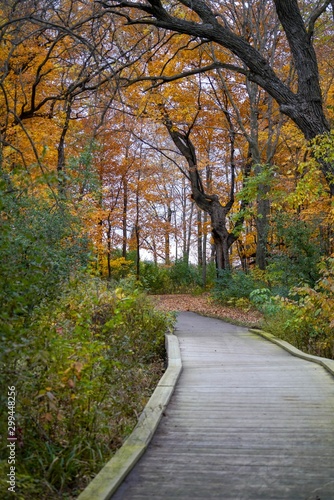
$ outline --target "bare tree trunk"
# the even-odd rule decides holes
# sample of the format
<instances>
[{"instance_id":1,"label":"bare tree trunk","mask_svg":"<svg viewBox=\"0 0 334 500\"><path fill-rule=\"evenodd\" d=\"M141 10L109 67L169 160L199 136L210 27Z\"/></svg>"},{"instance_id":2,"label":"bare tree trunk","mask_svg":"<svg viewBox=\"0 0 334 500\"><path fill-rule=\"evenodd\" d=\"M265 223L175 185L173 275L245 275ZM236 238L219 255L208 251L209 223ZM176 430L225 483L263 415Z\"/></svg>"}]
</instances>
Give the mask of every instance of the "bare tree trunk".
<instances>
[{"instance_id":1,"label":"bare tree trunk","mask_svg":"<svg viewBox=\"0 0 334 500\"><path fill-rule=\"evenodd\" d=\"M178 234L178 230L177 215L177 211L175 205L175 201L174 203L174 212L175 216L174 221L175 242L175 256L176 262L178 259L178 239L179 241Z\"/></svg>"},{"instance_id":2,"label":"bare tree trunk","mask_svg":"<svg viewBox=\"0 0 334 500\"><path fill-rule=\"evenodd\" d=\"M140 228L138 223L136 222L135 228L136 248L136 277L138 281L140 278Z\"/></svg>"},{"instance_id":3,"label":"bare tree trunk","mask_svg":"<svg viewBox=\"0 0 334 500\"><path fill-rule=\"evenodd\" d=\"M140 278L140 224L139 226L140 220L140 208L139 183L141 175L141 173L139 169L138 172L137 179L136 200L136 215L134 231L135 231L136 251L136 277L138 281Z\"/></svg>"},{"instance_id":4,"label":"bare tree trunk","mask_svg":"<svg viewBox=\"0 0 334 500\"><path fill-rule=\"evenodd\" d=\"M203 219L203 229L204 227L203 234L203 257L202 274L203 286L206 287L207 281L207 233L206 229L207 219L207 214L208 213L204 212Z\"/></svg>"},{"instance_id":5,"label":"bare tree trunk","mask_svg":"<svg viewBox=\"0 0 334 500\"><path fill-rule=\"evenodd\" d=\"M127 219L128 197L128 185L127 180L125 176L124 175L122 179L123 191L123 201L122 222L122 255L125 259L127 256Z\"/></svg>"},{"instance_id":6,"label":"bare tree trunk","mask_svg":"<svg viewBox=\"0 0 334 500\"><path fill-rule=\"evenodd\" d=\"M172 219L172 213L171 205L170 201L168 201L167 206L167 219L166 217L167 227L165 233L165 264L168 265L170 264L170 231Z\"/></svg>"},{"instance_id":7,"label":"bare tree trunk","mask_svg":"<svg viewBox=\"0 0 334 500\"><path fill-rule=\"evenodd\" d=\"M257 209L256 223L257 235L256 261L256 265L262 270L266 270L267 260L267 248L269 228L269 222L268 222L270 211L270 202L267 196L269 190L268 186L260 185L258 190Z\"/></svg>"},{"instance_id":8,"label":"bare tree trunk","mask_svg":"<svg viewBox=\"0 0 334 500\"><path fill-rule=\"evenodd\" d=\"M182 257L184 260L186 255L187 237L187 199L185 183L185 178L183 178L182 181Z\"/></svg>"},{"instance_id":9,"label":"bare tree trunk","mask_svg":"<svg viewBox=\"0 0 334 500\"><path fill-rule=\"evenodd\" d=\"M190 213L188 221L187 235L186 238L186 251L184 256L184 260L188 263L189 263L190 250L191 242L192 229L193 217L194 203L192 203L191 206Z\"/></svg>"},{"instance_id":10,"label":"bare tree trunk","mask_svg":"<svg viewBox=\"0 0 334 500\"><path fill-rule=\"evenodd\" d=\"M202 211L198 207L197 212L197 246L198 262L198 266L202 267L203 265L203 230L202 215Z\"/></svg>"},{"instance_id":11,"label":"bare tree trunk","mask_svg":"<svg viewBox=\"0 0 334 500\"><path fill-rule=\"evenodd\" d=\"M63 126L62 131L58 145L57 152L58 155L57 162L58 190L61 197L65 197L66 188L65 175L65 160L66 162L65 153L65 140L67 132L68 132L71 114L71 109L72 105L70 101L67 101L65 107L65 121Z\"/></svg>"},{"instance_id":12,"label":"bare tree trunk","mask_svg":"<svg viewBox=\"0 0 334 500\"><path fill-rule=\"evenodd\" d=\"M112 228L110 216L110 212L107 219L107 267L108 277L110 280L111 276L111 251L112 247L111 242L111 232Z\"/></svg>"},{"instance_id":13,"label":"bare tree trunk","mask_svg":"<svg viewBox=\"0 0 334 500\"><path fill-rule=\"evenodd\" d=\"M153 258L155 266L159 265L158 264L158 256L157 251L155 238L153 236L152 242Z\"/></svg>"}]
</instances>

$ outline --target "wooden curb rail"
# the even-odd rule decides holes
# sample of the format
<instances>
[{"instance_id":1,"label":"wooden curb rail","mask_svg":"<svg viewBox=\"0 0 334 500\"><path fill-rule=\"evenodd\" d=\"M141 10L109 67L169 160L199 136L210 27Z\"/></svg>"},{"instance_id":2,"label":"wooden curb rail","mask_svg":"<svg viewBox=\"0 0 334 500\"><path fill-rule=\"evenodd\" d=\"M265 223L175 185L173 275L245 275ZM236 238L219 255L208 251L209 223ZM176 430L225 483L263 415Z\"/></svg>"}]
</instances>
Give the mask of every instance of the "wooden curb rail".
<instances>
[{"instance_id":1,"label":"wooden curb rail","mask_svg":"<svg viewBox=\"0 0 334 500\"><path fill-rule=\"evenodd\" d=\"M167 370L162 377L143 411L133 432L126 440L122 446L107 463L79 496L78 500L109 500L113 494L143 454L152 438L172 395L176 384L182 370L182 365L178 338L172 334L166 334L165 339L168 364Z\"/></svg>"},{"instance_id":2,"label":"wooden curb rail","mask_svg":"<svg viewBox=\"0 0 334 500\"><path fill-rule=\"evenodd\" d=\"M287 351L291 354L305 360L317 363L324 367L329 373L334 376L334 360L330 359L307 354L300 350L296 348L287 342L278 338L271 334L259 329L251 328L249 331L257 334L278 345Z\"/></svg>"}]
</instances>

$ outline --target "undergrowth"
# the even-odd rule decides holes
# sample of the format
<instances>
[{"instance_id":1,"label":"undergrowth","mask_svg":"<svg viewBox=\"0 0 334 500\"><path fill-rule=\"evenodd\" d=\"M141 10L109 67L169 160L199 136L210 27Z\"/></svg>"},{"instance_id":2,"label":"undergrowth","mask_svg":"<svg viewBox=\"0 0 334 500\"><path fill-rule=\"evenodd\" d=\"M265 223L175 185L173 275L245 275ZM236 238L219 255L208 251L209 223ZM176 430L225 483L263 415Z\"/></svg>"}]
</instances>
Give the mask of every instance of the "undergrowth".
<instances>
[{"instance_id":1,"label":"undergrowth","mask_svg":"<svg viewBox=\"0 0 334 500\"><path fill-rule=\"evenodd\" d=\"M263 326L265 330L290 343L305 352L315 355L334 359L334 258L328 258L321 261L319 265L320 278L313 287L306 285L292 288L287 298L267 295L261 306L265 318Z\"/></svg>"},{"instance_id":2,"label":"undergrowth","mask_svg":"<svg viewBox=\"0 0 334 500\"><path fill-rule=\"evenodd\" d=\"M149 300L130 283L111 290L107 283L95 278L82 277L72 281L59 298L51 303L47 302L35 309L32 319L20 332L6 338L1 365L1 386L6 389L2 391L2 408L6 409L7 386L16 386L16 483L15 498L27 500L34 499L75 498L110 457L135 426L138 417L162 373L164 365L164 334L172 322L171 318L153 309ZM6 479L8 472L8 449L5 442L1 457L1 499L12 498ZM1 432L4 437L7 432L7 414L1 417Z\"/></svg>"},{"instance_id":3,"label":"undergrowth","mask_svg":"<svg viewBox=\"0 0 334 500\"><path fill-rule=\"evenodd\" d=\"M213 299L222 304L237 307L243 310L250 310L255 306L263 315L262 328L307 353L334 359L334 257L321 259L314 274L318 276L318 280L296 284L287 288L282 282L277 274L270 266L266 272L255 269L247 274L241 271L222 271L213 291Z\"/></svg>"}]
</instances>

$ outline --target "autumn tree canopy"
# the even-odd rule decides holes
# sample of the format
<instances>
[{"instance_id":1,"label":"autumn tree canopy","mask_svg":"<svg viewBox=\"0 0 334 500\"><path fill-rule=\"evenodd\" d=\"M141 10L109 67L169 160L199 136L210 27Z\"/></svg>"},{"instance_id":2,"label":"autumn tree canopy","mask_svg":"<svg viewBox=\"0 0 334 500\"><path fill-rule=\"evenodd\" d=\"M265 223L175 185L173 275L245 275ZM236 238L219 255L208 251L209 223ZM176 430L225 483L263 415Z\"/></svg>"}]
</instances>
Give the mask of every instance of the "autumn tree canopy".
<instances>
[{"instance_id":1,"label":"autumn tree canopy","mask_svg":"<svg viewBox=\"0 0 334 500\"><path fill-rule=\"evenodd\" d=\"M1 2L1 66L3 70L0 84L2 167L8 181L21 183L32 192L42 194L45 184L56 202L67 199L82 216L99 253L106 253L109 275L112 248L121 246L123 257L131 247L147 247L155 256L169 262L171 244L183 239L182 247L187 255L191 237L197 237L194 222L192 232L179 227L192 227L194 203L209 216L218 267L228 267L237 246L240 260L255 256L256 265L265 269L269 243L277 245L271 233L272 210L281 209L289 191L293 208L304 214L315 201L309 193L317 193L318 207L322 207L321 230L328 221L328 202L326 191L333 195L333 161L331 155L332 72L331 67L332 1L310 2L253 0L249 2L178 1L173 3L157 1L40 1ZM175 201L172 194L184 192L180 172L188 181L193 194ZM313 142L313 155L319 167L304 162L311 158L302 137ZM319 165L327 186L320 178ZM153 223L154 231L146 231Z\"/></svg>"},{"instance_id":2,"label":"autumn tree canopy","mask_svg":"<svg viewBox=\"0 0 334 500\"><path fill-rule=\"evenodd\" d=\"M252 44L251 36L247 39L239 33L235 18L229 15L229 3L222 5L212 1L194 0L181 0L172 4L156 0L148 0L144 2L111 0L101 3L111 15L118 14L122 16L127 24L143 26L142 30L144 33L144 26L153 26L159 29L184 34L202 41L203 43L212 42L228 50L232 55L237 57L237 64L234 59L229 63L217 60L213 65L226 67L246 76L248 80L256 83L275 99L283 113L293 120L308 140L331 131L324 108L319 79L319 72L313 40L315 24L332 4L330 0L316 3L311 11L307 2L298 4L297 0L277 0L273 2L284 33L288 43L296 74L294 81L290 84L276 72L275 65ZM334 166L325 159L321 163L321 167L330 187L331 193L334 194ZM163 81L165 75L157 75Z\"/></svg>"}]
</instances>

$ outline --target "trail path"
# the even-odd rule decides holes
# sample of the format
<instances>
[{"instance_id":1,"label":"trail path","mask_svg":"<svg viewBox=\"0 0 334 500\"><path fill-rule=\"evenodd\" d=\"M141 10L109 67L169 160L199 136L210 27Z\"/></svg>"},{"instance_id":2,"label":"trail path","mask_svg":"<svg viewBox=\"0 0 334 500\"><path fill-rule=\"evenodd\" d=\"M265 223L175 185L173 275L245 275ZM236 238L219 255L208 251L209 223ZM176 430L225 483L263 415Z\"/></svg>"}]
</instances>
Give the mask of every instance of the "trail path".
<instances>
[{"instance_id":1,"label":"trail path","mask_svg":"<svg viewBox=\"0 0 334 500\"><path fill-rule=\"evenodd\" d=\"M319 365L293 356L278 346L240 327L189 312L181 312L178 316L176 332L180 342L183 370L171 400L154 437L145 453L112 498L116 500L193 500L197 499L248 500L334 500L334 378Z\"/></svg>"},{"instance_id":2,"label":"trail path","mask_svg":"<svg viewBox=\"0 0 334 500\"><path fill-rule=\"evenodd\" d=\"M167 312L172 311L180 312L189 311L198 313L204 315L230 321L233 323L241 324L249 326L259 326L262 319L262 314L253 309L249 310L248 308L242 309L230 306L226 306L213 301L208 293L196 296L189 294L175 294L173 295L160 295L152 296L155 306Z\"/></svg>"}]
</instances>

